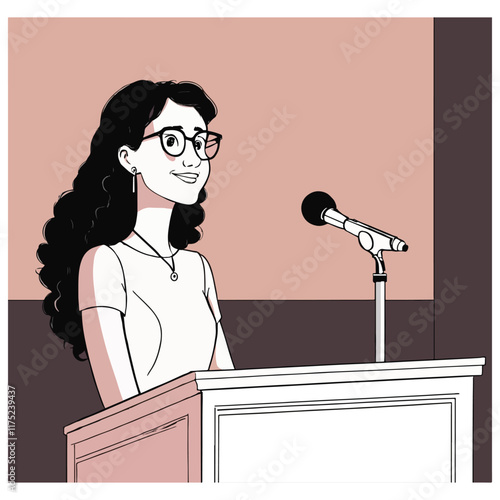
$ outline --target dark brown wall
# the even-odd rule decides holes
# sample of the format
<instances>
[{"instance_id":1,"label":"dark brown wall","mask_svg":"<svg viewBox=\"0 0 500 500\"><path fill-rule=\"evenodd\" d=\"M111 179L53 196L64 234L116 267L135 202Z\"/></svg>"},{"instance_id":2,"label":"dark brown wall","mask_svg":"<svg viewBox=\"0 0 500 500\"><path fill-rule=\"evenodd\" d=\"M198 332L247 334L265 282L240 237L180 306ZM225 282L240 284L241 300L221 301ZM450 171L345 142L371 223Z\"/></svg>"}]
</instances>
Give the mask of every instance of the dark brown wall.
<instances>
[{"instance_id":1,"label":"dark brown wall","mask_svg":"<svg viewBox=\"0 0 500 500\"><path fill-rule=\"evenodd\" d=\"M492 267L491 226L491 160L491 95L487 96L488 89L483 87L480 100L475 95L478 85L491 79L491 19L435 19L435 74L434 78L435 126L446 133L445 141L436 144L434 157L435 185L435 284L434 295L436 300L435 351L437 358L487 356L483 376L475 379L474 481L491 481L491 427L488 431L491 414L491 330L491 284ZM437 303L446 285L443 280L456 280L463 288L452 304ZM464 106L461 112L455 105Z\"/></svg>"}]
</instances>

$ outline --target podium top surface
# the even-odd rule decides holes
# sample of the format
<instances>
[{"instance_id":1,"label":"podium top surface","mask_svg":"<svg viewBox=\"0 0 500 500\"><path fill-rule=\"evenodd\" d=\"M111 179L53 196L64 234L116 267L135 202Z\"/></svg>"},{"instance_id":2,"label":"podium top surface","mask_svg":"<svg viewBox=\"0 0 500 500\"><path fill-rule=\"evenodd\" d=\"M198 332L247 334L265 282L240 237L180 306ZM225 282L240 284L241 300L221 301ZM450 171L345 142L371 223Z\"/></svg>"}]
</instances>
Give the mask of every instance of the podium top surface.
<instances>
[{"instance_id":1,"label":"podium top surface","mask_svg":"<svg viewBox=\"0 0 500 500\"><path fill-rule=\"evenodd\" d=\"M317 376L332 374L338 374L341 378L337 381L354 381L359 376L360 381L366 379L367 372L379 373L380 379L390 379L401 378L400 375L409 375L412 370L424 370L419 377L416 371L416 378L427 376L429 370L440 370L447 369L445 375L443 371L442 376L464 376L479 375L483 372L481 367L485 364L485 357L478 358L468 358L425 360L394 362L381 362L346 364L301 366L268 368L260 368L236 370L223 370L201 371L194 372L199 389L223 388L229 384L231 379L239 379L241 384L248 385L242 380L253 378L259 378L271 376L285 378L283 377L300 375ZM356 372L360 375L352 377ZM453 371L451 375L450 367ZM220 381L218 385L215 381Z\"/></svg>"},{"instance_id":2,"label":"podium top surface","mask_svg":"<svg viewBox=\"0 0 500 500\"><path fill-rule=\"evenodd\" d=\"M242 389L314 384L361 382L373 382L377 381L432 378L467 377L482 375L482 367L485 363L485 357L479 358L468 358L364 363L266 368L202 371L191 372L143 393L114 405L69 425L64 428L65 435L103 418L111 417L116 414L168 393L180 392L192 395L205 391L232 389Z\"/></svg>"}]
</instances>

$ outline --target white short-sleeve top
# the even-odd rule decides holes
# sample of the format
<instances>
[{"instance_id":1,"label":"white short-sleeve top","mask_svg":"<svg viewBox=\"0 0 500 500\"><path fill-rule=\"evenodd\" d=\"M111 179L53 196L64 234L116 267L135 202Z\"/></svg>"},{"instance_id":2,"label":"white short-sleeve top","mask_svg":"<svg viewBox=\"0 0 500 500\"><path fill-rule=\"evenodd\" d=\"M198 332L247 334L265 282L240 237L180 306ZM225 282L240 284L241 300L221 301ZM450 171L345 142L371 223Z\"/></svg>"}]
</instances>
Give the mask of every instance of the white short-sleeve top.
<instances>
[{"instance_id":1,"label":"white short-sleeve top","mask_svg":"<svg viewBox=\"0 0 500 500\"><path fill-rule=\"evenodd\" d=\"M93 256L93 276L79 276L79 310L98 306L115 308L122 312L125 334L134 373L141 393L191 371L209 369L216 338L217 324L221 317L218 305L214 281L210 266L202 255L194 251L180 250L174 254L175 268L179 278L173 282L170 277L172 270L162 258L144 253L123 243L98 247ZM172 258L167 260L172 264Z\"/></svg>"}]
</instances>

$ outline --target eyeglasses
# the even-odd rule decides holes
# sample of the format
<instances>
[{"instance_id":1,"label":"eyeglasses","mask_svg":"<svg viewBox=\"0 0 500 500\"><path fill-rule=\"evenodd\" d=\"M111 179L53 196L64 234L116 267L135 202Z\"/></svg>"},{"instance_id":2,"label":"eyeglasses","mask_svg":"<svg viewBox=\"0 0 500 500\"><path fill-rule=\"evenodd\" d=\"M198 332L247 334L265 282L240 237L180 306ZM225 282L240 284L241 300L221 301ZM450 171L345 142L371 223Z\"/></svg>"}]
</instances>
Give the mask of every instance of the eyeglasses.
<instances>
[{"instance_id":1,"label":"eyeglasses","mask_svg":"<svg viewBox=\"0 0 500 500\"><path fill-rule=\"evenodd\" d=\"M145 140L157 136L161 137L161 144L163 149L168 155L176 157L182 155L186 146L186 141L191 141L198 157L202 160L208 160L214 158L218 152L222 135L217 133L195 128L198 132L191 138L187 137L180 126L173 126L169 127L165 127L159 131L142 138Z\"/></svg>"}]
</instances>

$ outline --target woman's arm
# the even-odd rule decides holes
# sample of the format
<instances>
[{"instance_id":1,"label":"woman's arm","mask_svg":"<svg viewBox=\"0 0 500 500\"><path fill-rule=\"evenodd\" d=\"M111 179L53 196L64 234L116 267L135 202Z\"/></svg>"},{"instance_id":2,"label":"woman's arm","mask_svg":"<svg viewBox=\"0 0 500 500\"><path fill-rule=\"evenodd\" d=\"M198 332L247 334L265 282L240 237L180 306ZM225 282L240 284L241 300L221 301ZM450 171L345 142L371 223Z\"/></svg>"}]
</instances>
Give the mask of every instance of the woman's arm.
<instances>
[{"instance_id":1,"label":"woman's arm","mask_svg":"<svg viewBox=\"0 0 500 500\"><path fill-rule=\"evenodd\" d=\"M230 353L220 321L217 324L217 334L215 346L214 351L210 365L210 370L225 369L234 369L234 367Z\"/></svg>"},{"instance_id":2,"label":"woman's arm","mask_svg":"<svg viewBox=\"0 0 500 500\"><path fill-rule=\"evenodd\" d=\"M123 323L123 316L126 306L126 295L124 277L119 259L112 249L106 246L91 248L84 256L80 265L79 274L79 306L82 313L83 330L89 359L94 379L104 406L107 407L136 395L140 392L135 377L126 339Z\"/></svg>"},{"instance_id":3,"label":"woman's arm","mask_svg":"<svg viewBox=\"0 0 500 500\"><path fill-rule=\"evenodd\" d=\"M234 367L230 353L220 321L221 317L213 274L210 266L205 257L200 254L204 270L205 288L204 292L215 319L217 327L215 346L209 369L211 370L222 369L234 369Z\"/></svg>"},{"instance_id":4,"label":"woman's arm","mask_svg":"<svg viewBox=\"0 0 500 500\"><path fill-rule=\"evenodd\" d=\"M92 307L81 312L87 350L93 374L103 405L107 407L134 396L140 392L136 382L126 342L121 313L119 310L108 307Z\"/></svg>"}]
</instances>

